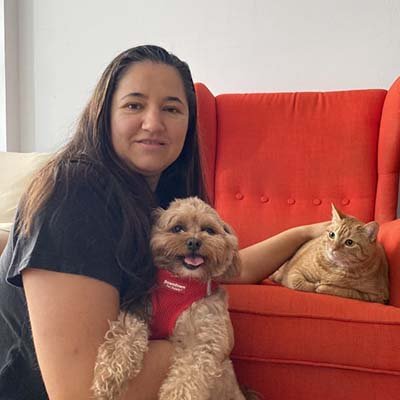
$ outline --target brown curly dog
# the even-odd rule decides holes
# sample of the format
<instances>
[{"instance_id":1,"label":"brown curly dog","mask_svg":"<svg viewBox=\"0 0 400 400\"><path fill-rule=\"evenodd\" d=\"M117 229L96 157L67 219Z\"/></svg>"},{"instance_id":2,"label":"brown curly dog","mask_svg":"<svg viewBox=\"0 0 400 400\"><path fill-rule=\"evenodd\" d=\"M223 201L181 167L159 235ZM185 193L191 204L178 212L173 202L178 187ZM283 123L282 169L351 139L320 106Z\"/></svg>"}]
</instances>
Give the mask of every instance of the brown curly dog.
<instances>
[{"instance_id":1,"label":"brown curly dog","mask_svg":"<svg viewBox=\"0 0 400 400\"><path fill-rule=\"evenodd\" d=\"M168 374L159 391L159 399L164 400L241 400L245 398L238 385L229 356L233 346L233 331L228 311L226 292L216 283L239 273L240 264L237 239L228 225L222 221L214 209L199 199L195 197L173 201L167 210L157 209L151 239L151 247L154 263L158 268L158 281L151 300L151 317L147 320L133 314L121 314L118 320L111 323L104 342L99 350L95 368L93 391L97 399L118 399L123 392L125 383L138 374L150 338L168 338L174 345L174 358Z\"/></svg>"}]
</instances>

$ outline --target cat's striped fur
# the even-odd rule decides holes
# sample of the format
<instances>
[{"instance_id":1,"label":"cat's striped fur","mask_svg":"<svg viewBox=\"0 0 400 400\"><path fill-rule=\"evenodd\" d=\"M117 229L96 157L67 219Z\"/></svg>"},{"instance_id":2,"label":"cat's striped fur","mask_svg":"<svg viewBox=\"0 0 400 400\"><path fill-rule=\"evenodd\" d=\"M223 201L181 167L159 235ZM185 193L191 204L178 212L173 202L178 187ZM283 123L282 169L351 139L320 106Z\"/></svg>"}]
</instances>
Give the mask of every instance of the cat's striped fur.
<instances>
[{"instance_id":1,"label":"cat's striped fur","mask_svg":"<svg viewBox=\"0 0 400 400\"><path fill-rule=\"evenodd\" d=\"M306 243L298 250L294 256L269 277L287 287L299 290L328 294L374 302L387 303L389 299L388 266L383 247L376 241L379 226L375 221L365 224L355 218L341 213L332 203L332 221L327 230L323 235Z\"/></svg>"}]
</instances>

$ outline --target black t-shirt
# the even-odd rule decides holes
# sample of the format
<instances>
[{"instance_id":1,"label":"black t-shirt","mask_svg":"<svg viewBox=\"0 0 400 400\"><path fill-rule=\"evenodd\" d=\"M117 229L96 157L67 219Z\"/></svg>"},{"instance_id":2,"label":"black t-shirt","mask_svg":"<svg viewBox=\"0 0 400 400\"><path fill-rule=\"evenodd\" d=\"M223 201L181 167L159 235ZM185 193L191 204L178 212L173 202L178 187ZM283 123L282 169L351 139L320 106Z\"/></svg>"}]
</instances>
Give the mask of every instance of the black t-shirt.
<instances>
[{"instance_id":1,"label":"black t-shirt","mask_svg":"<svg viewBox=\"0 0 400 400\"><path fill-rule=\"evenodd\" d=\"M128 276L121 270L116 256L122 223L122 216L113 195L112 185L108 175L89 164L73 163L74 177L68 182L58 183L54 194L50 199L44 211L35 220L32 233L28 238L20 236L12 229L7 245L0 259L0 400L37 400L48 399L41 376L35 353L21 277L21 271L28 267L83 275L107 282L118 289L122 298L128 286ZM130 278L129 285L136 285Z\"/></svg>"}]
</instances>

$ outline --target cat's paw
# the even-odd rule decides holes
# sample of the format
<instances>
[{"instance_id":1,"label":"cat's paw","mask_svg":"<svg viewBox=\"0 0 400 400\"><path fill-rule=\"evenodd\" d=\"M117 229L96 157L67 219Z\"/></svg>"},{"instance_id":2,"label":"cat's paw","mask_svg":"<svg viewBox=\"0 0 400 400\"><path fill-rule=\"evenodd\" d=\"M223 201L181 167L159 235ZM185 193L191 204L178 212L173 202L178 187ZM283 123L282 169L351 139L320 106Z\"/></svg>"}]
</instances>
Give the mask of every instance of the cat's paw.
<instances>
[{"instance_id":1,"label":"cat's paw","mask_svg":"<svg viewBox=\"0 0 400 400\"><path fill-rule=\"evenodd\" d=\"M316 293L320 293L321 294L326 293L330 293L331 291L331 287L328 285L321 283L316 283L315 290Z\"/></svg>"},{"instance_id":2,"label":"cat's paw","mask_svg":"<svg viewBox=\"0 0 400 400\"><path fill-rule=\"evenodd\" d=\"M318 287L321 285L321 282L319 281L315 282L312 283L313 287L313 292L317 292Z\"/></svg>"}]
</instances>

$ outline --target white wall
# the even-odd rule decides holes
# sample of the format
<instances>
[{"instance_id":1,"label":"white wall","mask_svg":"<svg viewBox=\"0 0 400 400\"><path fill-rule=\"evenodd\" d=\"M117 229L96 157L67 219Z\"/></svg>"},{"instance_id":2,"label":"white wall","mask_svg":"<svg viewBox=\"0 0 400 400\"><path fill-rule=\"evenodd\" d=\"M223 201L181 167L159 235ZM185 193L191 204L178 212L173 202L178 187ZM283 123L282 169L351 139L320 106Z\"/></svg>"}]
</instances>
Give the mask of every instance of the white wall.
<instances>
[{"instance_id":1,"label":"white wall","mask_svg":"<svg viewBox=\"0 0 400 400\"><path fill-rule=\"evenodd\" d=\"M14 0L3 0L4 24L4 46L2 50L4 51L4 69L5 75L3 96L5 96L5 104L6 116L4 120L6 127L6 134L4 138L6 143L6 149L9 151L17 151L21 148L20 137L20 127L19 90L19 47L18 24L18 3Z\"/></svg>"},{"instance_id":2,"label":"white wall","mask_svg":"<svg viewBox=\"0 0 400 400\"><path fill-rule=\"evenodd\" d=\"M205 82L213 92L329 90L357 88L387 88L400 73L400 0L187 0L83 0L18 0L19 50L19 106L19 132L22 151L51 151L64 143L103 69L115 55L126 48L143 43L151 43L163 45L189 63L195 80Z\"/></svg>"},{"instance_id":3,"label":"white wall","mask_svg":"<svg viewBox=\"0 0 400 400\"><path fill-rule=\"evenodd\" d=\"M6 100L5 67L5 46L4 23L4 0L0 0L0 151L6 151L7 147L6 126Z\"/></svg>"},{"instance_id":4,"label":"white wall","mask_svg":"<svg viewBox=\"0 0 400 400\"><path fill-rule=\"evenodd\" d=\"M0 0L0 39L5 38L5 47L0 45L0 109L0 149L12 151L53 151L66 141L101 72L112 58L126 48L140 44L152 43L164 46L189 63L195 80L205 82L215 94L226 92L328 90L364 88L387 88L400 73L400 0L144 0Z\"/></svg>"}]
</instances>

